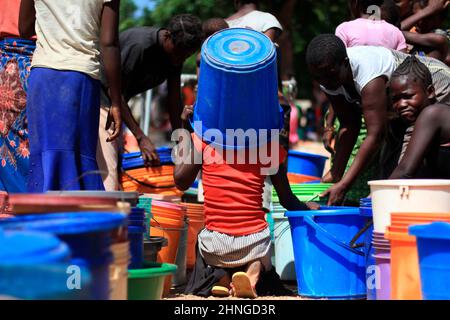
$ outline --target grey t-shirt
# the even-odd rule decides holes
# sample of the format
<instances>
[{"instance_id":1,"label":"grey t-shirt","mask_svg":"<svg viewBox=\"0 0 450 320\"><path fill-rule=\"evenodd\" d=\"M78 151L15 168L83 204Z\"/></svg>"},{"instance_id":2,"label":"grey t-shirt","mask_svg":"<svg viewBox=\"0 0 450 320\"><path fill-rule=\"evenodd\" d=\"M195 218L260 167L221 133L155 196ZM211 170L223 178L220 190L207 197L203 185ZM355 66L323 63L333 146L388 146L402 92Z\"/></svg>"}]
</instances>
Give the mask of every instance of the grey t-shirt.
<instances>
[{"instance_id":1,"label":"grey t-shirt","mask_svg":"<svg viewBox=\"0 0 450 320\"><path fill-rule=\"evenodd\" d=\"M159 41L159 32L164 29L153 27L135 27L120 33L119 38L121 53L122 78L123 82L122 93L127 101L134 96L156 87L161 84L174 73L180 73L181 66L173 66ZM106 89L108 86L102 71L102 83Z\"/></svg>"}]
</instances>

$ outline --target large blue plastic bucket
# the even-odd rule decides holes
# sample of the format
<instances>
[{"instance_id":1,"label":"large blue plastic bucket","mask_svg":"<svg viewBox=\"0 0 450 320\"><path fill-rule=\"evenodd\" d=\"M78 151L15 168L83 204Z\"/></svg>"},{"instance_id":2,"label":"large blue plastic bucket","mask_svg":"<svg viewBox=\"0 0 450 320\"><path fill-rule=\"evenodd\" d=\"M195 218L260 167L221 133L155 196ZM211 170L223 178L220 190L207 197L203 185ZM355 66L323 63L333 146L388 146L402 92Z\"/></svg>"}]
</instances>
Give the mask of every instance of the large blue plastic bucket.
<instances>
[{"instance_id":1,"label":"large blue plastic bucket","mask_svg":"<svg viewBox=\"0 0 450 320\"><path fill-rule=\"evenodd\" d=\"M31 231L26 231L4 230L0 229L0 264L5 265L16 265L61 263L70 261L71 252L67 245L56 237L48 233Z\"/></svg>"},{"instance_id":2,"label":"large blue plastic bucket","mask_svg":"<svg viewBox=\"0 0 450 320\"><path fill-rule=\"evenodd\" d=\"M312 154L290 150L288 157L288 172L293 173L307 175L317 177L322 177L326 162L328 158L322 155Z\"/></svg>"},{"instance_id":3,"label":"large blue plastic bucket","mask_svg":"<svg viewBox=\"0 0 450 320\"><path fill-rule=\"evenodd\" d=\"M350 209L314 211L287 212L286 215L289 219L291 229L298 286L300 295L311 298L344 299L362 299L366 297L365 253L363 249L352 248L349 244L354 237L366 225L366 218L360 216L358 208Z\"/></svg>"},{"instance_id":4,"label":"large blue plastic bucket","mask_svg":"<svg viewBox=\"0 0 450 320\"><path fill-rule=\"evenodd\" d=\"M409 227L409 233L417 237L417 243L421 281L422 295L424 300L450 300L450 223L437 222L427 225L413 226Z\"/></svg>"},{"instance_id":5,"label":"large blue plastic bucket","mask_svg":"<svg viewBox=\"0 0 450 320\"><path fill-rule=\"evenodd\" d=\"M206 141L222 148L231 148L254 147L262 145L264 141L254 143L251 139L233 140L233 134L227 134L227 129L235 130L240 128L244 131L255 129L258 135L260 129L269 130L268 135L270 140L272 128L279 130L283 127L282 112L278 99L276 52L275 46L269 38L263 34L249 29L233 28L221 31L208 38L203 45L201 55L201 75L199 81L197 99L194 112L193 125L195 133ZM209 129L215 129L214 137L204 133Z\"/></svg>"},{"instance_id":6,"label":"large blue plastic bucket","mask_svg":"<svg viewBox=\"0 0 450 320\"><path fill-rule=\"evenodd\" d=\"M43 231L55 234L69 246L72 252L72 264L81 267L85 267L89 269L92 277L92 298L98 300L105 300L109 299L109 266L113 258L110 248L111 240L110 231L121 226L125 223L125 215L118 213L85 212L87 213L69 213L36 215L32 215L9 219L0 223L6 229L21 229Z\"/></svg>"},{"instance_id":7,"label":"large blue plastic bucket","mask_svg":"<svg viewBox=\"0 0 450 320\"><path fill-rule=\"evenodd\" d=\"M67 263L52 263L50 264L30 264L8 265L0 264L0 295L17 299L34 300L87 300L92 299L91 292L91 277L89 272L86 268L74 269Z\"/></svg>"}]
</instances>

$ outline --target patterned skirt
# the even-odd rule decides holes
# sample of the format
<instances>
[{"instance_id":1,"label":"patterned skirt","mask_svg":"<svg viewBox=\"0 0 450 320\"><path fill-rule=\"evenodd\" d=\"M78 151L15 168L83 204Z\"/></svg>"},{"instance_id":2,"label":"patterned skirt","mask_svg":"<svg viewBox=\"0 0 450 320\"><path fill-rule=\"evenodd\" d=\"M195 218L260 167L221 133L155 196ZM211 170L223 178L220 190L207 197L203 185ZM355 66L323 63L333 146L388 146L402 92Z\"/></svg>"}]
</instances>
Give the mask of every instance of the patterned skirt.
<instances>
[{"instance_id":1,"label":"patterned skirt","mask_svg":"<svg viewBox=\"0 0 450 320\"><path fill-rule=\"evenodd\" d=\"M13 193L22 192L26 191L28 173L29 169L29 148L28 131L26 113L26 102L27 82L30 71L31 59L36 45L33 41L14 38L5 38L0 40L0 190Z\"/></svg>"}]
</instances>

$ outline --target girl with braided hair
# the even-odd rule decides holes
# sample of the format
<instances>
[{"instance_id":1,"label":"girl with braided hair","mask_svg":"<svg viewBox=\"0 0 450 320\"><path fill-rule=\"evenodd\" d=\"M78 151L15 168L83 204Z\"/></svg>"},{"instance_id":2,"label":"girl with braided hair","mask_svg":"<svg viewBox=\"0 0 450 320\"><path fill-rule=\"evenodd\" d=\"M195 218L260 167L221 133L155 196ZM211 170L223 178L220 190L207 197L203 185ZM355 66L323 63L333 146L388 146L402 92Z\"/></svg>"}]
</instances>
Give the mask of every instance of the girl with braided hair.
<instances>
[{"instance_id":1,"label":"girl with braided hair","mask_svg":"<svg viewBox=\"0 0 450 320\"><path fill-rule=\"evenodd\" d=\"M404 142L404 154L398 166L390 177L392 179L417 178L433 178L450 179L450 105L436 103L436 95L429 69L414 56L409 56L392 74L390 86L393 108L409 126L412 133L411 139Z\"/></svg>"}]
</instances>

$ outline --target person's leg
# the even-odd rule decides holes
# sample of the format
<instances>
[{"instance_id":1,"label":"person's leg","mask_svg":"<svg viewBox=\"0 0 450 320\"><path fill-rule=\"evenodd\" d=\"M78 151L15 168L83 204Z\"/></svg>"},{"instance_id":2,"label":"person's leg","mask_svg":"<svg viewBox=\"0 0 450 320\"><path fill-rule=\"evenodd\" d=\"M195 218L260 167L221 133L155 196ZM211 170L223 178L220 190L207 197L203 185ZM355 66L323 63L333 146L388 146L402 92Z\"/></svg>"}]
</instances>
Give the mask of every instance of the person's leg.
<instances>
[{"instance_id":1,"label":"person's leg","mask_svg":"<svg viewBox=\"0 0 450 320\"><path fill-rule=\"evenodd\" d=\"M119 160L120 140L120 136L117 140L110 142L106 141L109 135L109 130L105 130L108 113L108 109L103 107L100 110L99 140L97 147L97 156L96 154L97 161L102 177L104 185L106 191L116 191L120 190L119 177Z\"/></svg>"}]
</instances>

